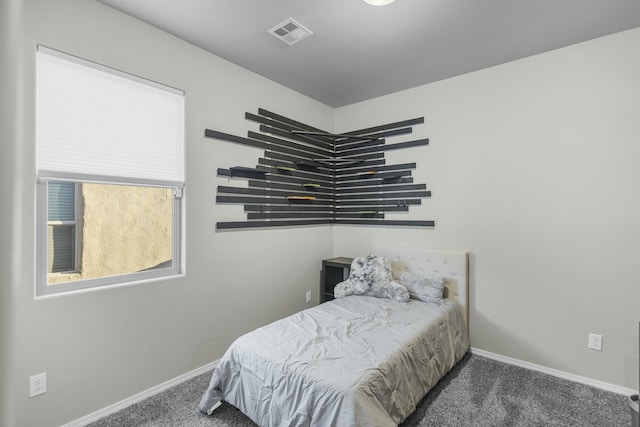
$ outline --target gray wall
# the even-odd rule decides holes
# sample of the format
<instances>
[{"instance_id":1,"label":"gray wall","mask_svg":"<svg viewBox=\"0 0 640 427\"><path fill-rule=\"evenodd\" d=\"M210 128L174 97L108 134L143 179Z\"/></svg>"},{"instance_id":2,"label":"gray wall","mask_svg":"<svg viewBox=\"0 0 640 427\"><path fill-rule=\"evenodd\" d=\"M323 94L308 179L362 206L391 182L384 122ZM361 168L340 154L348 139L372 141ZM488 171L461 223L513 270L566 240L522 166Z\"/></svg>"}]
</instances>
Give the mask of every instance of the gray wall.
<instances>
[{"instance_id":1,"label":"gray wall","mask_svg":"<svg viewBox=\"0 0 640 427\"><path fill-rule=\"evenodd\" d=\"M99 3L85 0L26 1L20 2L24 20L13 28L9 63L2 61L3 90L17 91L16 96L2 99L3 117L11 126L2 127L3 152L0 158L3 204L1 256L3 288L2 303L12 306L13 313L2 311L14 324L2 322L3 335L7 324L13 336L3 337L2 350L9 348L14 359L6 386L9 395L3 399L14 412L0 423L4 426L55 426L69 422L218 359L234 338L251 329L306 307L305 292L311 290L317 303L320 262L333 254L333 237L329 227L250 231L215 232L215 222L243 218L242 206L216 206L216 186L228 181L216 176L217 167L254 166L263 151L202 137L207 127L242 136L251 124L243 119L245 111L257 112L259 106L326 129L333 128L333 110L177 39ZM40 44L185 90L186 94L186 277L34 301L35 147L35 50ZM44 395L28 399L28 376L47 371L49 391ZM246 185L244 180L230 185Z\"/></svg>"},{"instance_id":2,"label":"gray wall","mask_svg":"<svg viewBox=\"0 0 640 427\"><path fill-rule=\"evenodd\" d=\"M14 323L14 306L12 296L16 284L17 266L19 262L20 232L13 227L20 221L21 186L14 177L19 173L20 167L16 161L19 157L18 142L21 138L20 129L16 124L20 117L19 111L23 103L19 92L23 82L19 62L20 54L15 45L15 36L21 25L20 0L8 0L0 2L0 50L2 57L0 64L0 180L0 197L3 207L0 211L0 425L10 426L16 409L12 406L14 391L11 383L10 374L15 353L13 344L15 335ZM4 66L11 64L17 66Z\"/></svg>"},{"instance_id":3,"label":"gray wall","mask_svg":"<svg viewBox=\"0 0 640 427\"><path fill-rule=\"evenodd\" d=\"M95 2L84 0L5 0L0 11L3 57L0 84L1 125L0 192L6 208L0 210L0 321L0 388L0 424L8 426L55 426L77 419L219 358L231 341L243 332L306 307L303 293L311 289L317 302L318 269L322 257L366 254L371 244L462 249L471 252L471 339L475 347L626 387L637 387L638 255L638 157L640 61L634 48L640 41L639 29L340 109L335 111ZM186 254L187 275L183 278L34 301L35 159L35 48L37 43L186 90L187 143ZM348 130L424 115L427 124L415 127L414 137L430 137L431 146L388 154L388 161L417 160L416 182L427 182L434 195L408 217L436 219L435 230L337 227L215 232L215 222L242 218L241 207L215 205L216 168L254 165L261 151L202 137L206 127L236 134L246 133L245 111L255 111L261 106L328 130ZM49 373L49 393L28 400L28 376L44 371ZM587 332L603 333L605 350L601 354L586 349Z\"/></svg>"},{"instance_id":4,"label":"gray wall","mask_svg":"<svg viewBox=\"0 0 640 427\"><path fill-rule=\"evenodd\" d=\"M400 230L347 227L336 229L336 255L351 256L368 252L371 243L468 250L471 258L470 332L472 347L624 387L638 389L638 322L640 318L640 201L638 160L640 156L640 28L599 39L336 110L336 130L357 129L384 122L424 115L426 124L414 127L414 138L430 137L429 147L388 153L387 161L417 161L416 182L426 182L434 195L410 215L437 221L434 230ZM587 349L588 332L604 335L604 352Z\"/></svg>"}]
</instances>

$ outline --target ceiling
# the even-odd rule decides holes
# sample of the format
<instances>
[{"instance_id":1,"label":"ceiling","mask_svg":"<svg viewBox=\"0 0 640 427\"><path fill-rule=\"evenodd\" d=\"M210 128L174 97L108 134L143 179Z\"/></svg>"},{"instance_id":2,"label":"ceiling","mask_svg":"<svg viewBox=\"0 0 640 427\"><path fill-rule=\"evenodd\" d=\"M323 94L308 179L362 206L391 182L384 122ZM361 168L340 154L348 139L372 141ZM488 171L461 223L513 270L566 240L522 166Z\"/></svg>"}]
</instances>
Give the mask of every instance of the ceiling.
<instances>
[{"instance_id":1,"label":"ceiling","mask_svg":"<svg viewBox=\"0 0 640 427\"><path fill-rule=\"evenodd\" d=\"M640 26L640 0L398 0L387 6L375 7L356 0L98 0L168 32L199 47L332 107L338 107L474 71ZM269 34L268 30L290 17L312 31L312 35L291 46Z\"/></svg>"}]
</instances>

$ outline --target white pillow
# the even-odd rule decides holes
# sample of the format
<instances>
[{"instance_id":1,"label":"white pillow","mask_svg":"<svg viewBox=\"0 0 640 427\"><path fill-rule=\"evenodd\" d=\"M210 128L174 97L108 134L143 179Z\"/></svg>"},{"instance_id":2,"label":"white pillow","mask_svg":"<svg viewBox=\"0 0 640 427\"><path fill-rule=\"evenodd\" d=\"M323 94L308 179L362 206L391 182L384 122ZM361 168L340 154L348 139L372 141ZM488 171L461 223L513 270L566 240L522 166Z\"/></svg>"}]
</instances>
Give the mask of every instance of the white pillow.
<instances>
[{"instance_id":1,"label":"white pillow","mask_svg":"<svg viewBox=\"0 0 640 427\"><path fill-rule=\"evenodd\" d=\"M404 286L409 292L411 298L426 302L442 302L444 290L446 283L446 278L442 276L423 274L416 274L408 272L398 271L393 270L392 274L394 279Z\"/></svg>"}]
</instances>

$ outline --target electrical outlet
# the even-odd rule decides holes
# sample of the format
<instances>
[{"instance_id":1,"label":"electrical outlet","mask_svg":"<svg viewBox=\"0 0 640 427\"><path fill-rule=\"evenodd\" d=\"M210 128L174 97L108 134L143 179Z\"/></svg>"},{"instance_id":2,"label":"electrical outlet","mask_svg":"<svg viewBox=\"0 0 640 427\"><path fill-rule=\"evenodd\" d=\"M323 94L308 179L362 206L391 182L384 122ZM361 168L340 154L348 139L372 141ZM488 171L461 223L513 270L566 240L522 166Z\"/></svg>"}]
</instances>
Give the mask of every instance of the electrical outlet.
<instances>
[{"instance_id":1,"label":"electrical outlet","mask_svg":"<svg viewBox=\"0 0 640 427\"><path fill-rule=\"evenodd\" d=\"M590 333L589 336L589 343L588 345L589 349L597 350L598 351L602 351L603 343L603 336L601 335Z\"/></svg>"},{"instance_id":2,"label":"electrical outlet","mask_svg":"<svg viewBox=\"0 0 640 427\"><path fill-rule=\"evenodd\" d=\"M312 293L311 291L307 291L306 294L306 303L311 303L312 299Z\"/></svg>"},{"instance_id":3,"label":"electrical outlet","mask_svg":"<svg viewBox=\"0 0 640 427\"><path fill-rule=\"evenodd\" d=\"M29 381L29 398L34 397L43 394L47 392L47 374L48 373L44 372L36 375L30 376Z\"/></svg>"}]
</instances>

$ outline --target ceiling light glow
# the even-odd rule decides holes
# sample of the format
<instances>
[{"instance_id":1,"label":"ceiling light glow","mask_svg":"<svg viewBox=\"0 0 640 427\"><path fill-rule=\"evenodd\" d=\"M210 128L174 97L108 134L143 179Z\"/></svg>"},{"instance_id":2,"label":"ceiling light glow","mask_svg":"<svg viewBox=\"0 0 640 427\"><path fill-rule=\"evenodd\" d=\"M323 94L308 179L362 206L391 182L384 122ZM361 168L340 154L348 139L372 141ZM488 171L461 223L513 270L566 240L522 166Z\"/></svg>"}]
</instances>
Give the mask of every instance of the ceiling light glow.
<instances>
[{"instance_id":1,"label":"ceiling light glow","mask_svg":"<svg viewBox=\"0 0 640 427\"><path fill-rule=\"evenodd\" d=\"M387 5L391 3L396 0L363 0L367 3L374 6L382 6Z\"/></svg>"}]
</instances>

